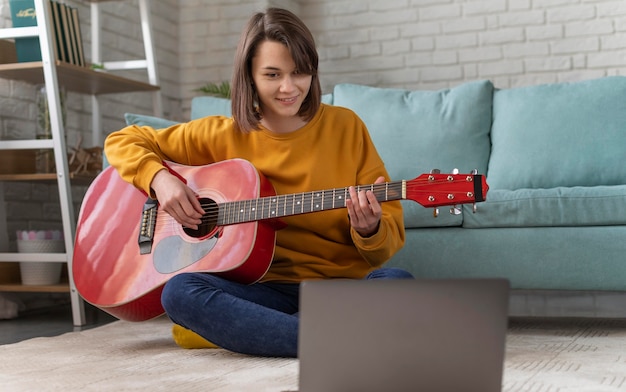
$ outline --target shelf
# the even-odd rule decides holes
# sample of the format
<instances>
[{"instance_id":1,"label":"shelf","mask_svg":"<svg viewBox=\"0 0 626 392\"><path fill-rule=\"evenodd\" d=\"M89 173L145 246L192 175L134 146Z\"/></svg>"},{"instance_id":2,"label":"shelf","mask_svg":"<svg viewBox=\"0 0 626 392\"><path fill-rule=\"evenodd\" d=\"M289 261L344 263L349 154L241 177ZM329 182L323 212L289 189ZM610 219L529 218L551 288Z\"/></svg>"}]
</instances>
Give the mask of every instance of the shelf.
<instances>
[{"instance_id":1,"label":"shelf","mask_svg":"<svg viewBox=\"0 0 626 392\"><path fill-rule=\"evenodd\" d=\"M75 65L63 62L56 61L56 67L59 84L63 86L69 91L93 95L148 91L157 91L160 87L149 84L121 77L102 71L96 71L89 68ZM44 84L43 62L28 62L22 63L0 64L0 78L19 80L33 84Z\"/></svg>"},{"instance_id":2,"label":"shelf","mask_svg":"<svg viewBox=\"0 0 626 392\"><path fill-rule=\"evenodd\" d=\"M66 293L70 292L69 283L62 283L55 285L23 285L18 282L14 283L0 284L0 292L43 292L47 293L51 292L60 293Z\"/></svg>"},{"instance_id":3,"label":"shelf","mask_svg":"<svg viewBox=\"0 0 626 392\"><path fill-rule=\"evenodd\" d=\"M20 271L18 263L14 263L0 262L0 292L48 292L65 293L70 292L69 280L66 269L63 270L60 284L48 285L23 285L21 282Z\"/></svg>"},{"instance_id":4,"label":"shelf","mask_svg":"<svg viewBox=\"0 0 626 392\"><path fill-rule=\"evenodd\" d=\"M2 264L7 262L11 263L20 262L67 262L67 257L66 253L34 253L12 252L0 252L0 282L2 282L2 275L7 273L3 268Z\"/></svg>"},{"instance_id":5,"label":"shelf","mask_svg":"<svg viewBox=\"0 0 626 392\"><path fill-rule=\"evenodd\" d=\"M29 173L27 174L0 174L0 181L57 181L57 173ZM74 174L70 173L70 181L78 185L87 185L91 183L96 176L97 175L90 175Z\"/></svg>"},{"instance_id":6,"label":"shelf","mask_svg":"<svg viewBox=\"0 0 626 392\"><path fill-rule=\"evenodd\" d=\"M54 172L46 173L36 173L36 159L37 150L31 150L32 147L38 145L48 148L47 145L52 145L52 139L41 139L39 140L22 140L0 141L0 152L0 181L35 181L54 182L58 181L58 173ZM89 185L101 170L102 164L95 161L88 165L86 170L79 173L73 173L72 170L78 170L78 163L73 163L69 168L70 171L69 176L70 182L74 185Z\"/></svg>"}]
</instances>

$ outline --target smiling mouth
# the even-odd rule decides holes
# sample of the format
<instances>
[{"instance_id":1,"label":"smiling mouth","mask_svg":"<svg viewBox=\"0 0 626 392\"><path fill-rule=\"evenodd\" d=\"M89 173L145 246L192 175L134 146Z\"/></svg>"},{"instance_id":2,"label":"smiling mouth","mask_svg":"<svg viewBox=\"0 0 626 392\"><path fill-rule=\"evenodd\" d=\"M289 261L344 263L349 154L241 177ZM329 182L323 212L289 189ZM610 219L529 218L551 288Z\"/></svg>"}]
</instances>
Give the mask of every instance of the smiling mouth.
<instances>
[{"instance_id":1,"label":"smiling mouth","mask_svg":"<svg viewBox=\"0 0 626 392\"><path fill-rule=\"evenodd\" d=\"M287 103L293 103L297 101L297 97L293 97L289 98L278 98L276 99L280 102Z\"/></svg>"}]
</instances>

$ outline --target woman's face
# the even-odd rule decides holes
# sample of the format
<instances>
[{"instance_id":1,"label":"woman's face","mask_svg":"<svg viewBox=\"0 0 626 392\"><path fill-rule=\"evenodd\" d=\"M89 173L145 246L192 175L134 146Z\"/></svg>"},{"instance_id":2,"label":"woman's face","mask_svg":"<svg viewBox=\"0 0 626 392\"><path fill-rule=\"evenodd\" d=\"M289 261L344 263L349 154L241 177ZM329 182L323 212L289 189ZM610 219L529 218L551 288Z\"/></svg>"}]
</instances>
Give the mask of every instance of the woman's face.
<instances>
[{"instance_id":1,"label":"woman's face","mask_svg":"<svg viewBox=\"0 0 626 392\"><path fill-rule=\"evenodd\" d=\"M303 125L303 121L298 115L300 108L310 89L312 79L312 75L300 73L295 64L286 46L278 42L267 40L260 43L252 60L252 75L259 101L263 124L276 132L283 132L296 130ZM290 124L297 128L288 130Z\"/></svg>"}]
</instances>

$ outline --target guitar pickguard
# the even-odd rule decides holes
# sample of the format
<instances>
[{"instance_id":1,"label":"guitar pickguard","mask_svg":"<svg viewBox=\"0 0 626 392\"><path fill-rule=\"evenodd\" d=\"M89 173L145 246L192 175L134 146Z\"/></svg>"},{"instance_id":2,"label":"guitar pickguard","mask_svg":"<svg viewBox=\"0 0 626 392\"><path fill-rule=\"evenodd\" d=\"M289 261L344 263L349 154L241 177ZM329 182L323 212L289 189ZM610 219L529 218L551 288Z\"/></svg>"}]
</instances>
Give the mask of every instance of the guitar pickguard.
<instances>
[{"instance_id":1,"label":"guitar pickguard","mask_svg":"<svg viewBox=\"0 0 626 392\"><path fill-rule=\"evenodd\" d=\"M156 245L153 258L153 263L155 268L159 273L168 274L178 271L195 263L207 255L213 249L217 242L218 236L216 235L202 241L192 243L185 241L179 236L170 236L164 238Z\"/></svg>"}]
</instances>

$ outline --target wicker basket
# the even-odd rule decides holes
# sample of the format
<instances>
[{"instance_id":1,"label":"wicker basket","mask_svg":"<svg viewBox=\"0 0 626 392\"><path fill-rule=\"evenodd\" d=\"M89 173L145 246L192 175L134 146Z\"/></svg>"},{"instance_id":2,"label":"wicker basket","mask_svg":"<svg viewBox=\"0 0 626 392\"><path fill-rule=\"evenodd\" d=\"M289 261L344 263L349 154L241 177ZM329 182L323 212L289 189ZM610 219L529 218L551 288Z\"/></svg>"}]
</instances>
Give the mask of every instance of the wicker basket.
<instances>
[{"instance_id":1,"label":"wicker basket","mask_svg":"<svg viewBox=\"0 0 626 392\"><path fill-rule=\"evenodd\" d=\"M60 282L63 263L57 262L20 262L20 266L21 280L23 285L54 285ZM30 240L17 240L18 251L21 253L64 253L64 240L58 240L32 239Z\"/></svg>"}]
</instances>

